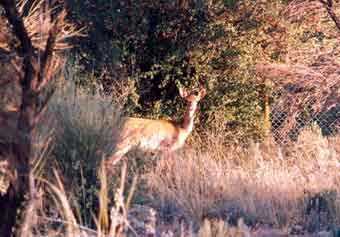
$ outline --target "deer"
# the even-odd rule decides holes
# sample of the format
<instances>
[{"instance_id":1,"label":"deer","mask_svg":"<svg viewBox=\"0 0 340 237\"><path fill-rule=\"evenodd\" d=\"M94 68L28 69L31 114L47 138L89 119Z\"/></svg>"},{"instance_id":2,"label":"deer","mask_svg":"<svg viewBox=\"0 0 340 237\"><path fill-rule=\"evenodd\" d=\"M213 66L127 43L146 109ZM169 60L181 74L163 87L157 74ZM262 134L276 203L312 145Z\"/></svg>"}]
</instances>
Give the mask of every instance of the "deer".
<instances>
[{"instance_id":1,"label":"deer","mask_svg":"<svg viewBox=\"0 0 340 237\"><path fill-rule=\"evenodd\" d=\"M180 123L170 120L160 120L139 118L129 117L124 120L118 136L114 153L107 161L107 165L113 166L119 162L131 149L136 148L144 152L153 151L171 153L183 147L187 138L191 133L194 127L194 120L199 101L206 95L206 90L201 86L198 91L192 91L190 92L182 87L178 88L180 96L185 100L187 104L184 116Z\"/></svg>"}]
</instances>

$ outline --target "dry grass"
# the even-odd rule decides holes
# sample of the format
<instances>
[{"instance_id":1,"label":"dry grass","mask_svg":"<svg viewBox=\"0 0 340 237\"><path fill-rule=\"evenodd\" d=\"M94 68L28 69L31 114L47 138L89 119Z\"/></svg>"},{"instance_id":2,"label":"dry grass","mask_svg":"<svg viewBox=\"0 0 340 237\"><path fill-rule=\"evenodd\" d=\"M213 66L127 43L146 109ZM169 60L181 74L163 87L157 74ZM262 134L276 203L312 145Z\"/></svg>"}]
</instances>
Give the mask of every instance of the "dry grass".
<instances>
[{"instance_id":1,"label":"dry grass","mask_svg":"<svg viewBox=\"0 0 340 237\"><path fill-rule=\"evenodd\" d=\"M103 157L112 150L116 125L120 123L120 115L109 102L96 97L79 93L75 96L72 87L62 92L58 92L52 101L50 115L57 118L55 125L56 138L51 157L53 162L47 162L50 168L58 168L60 176L45 171L38 174L49 180L40 185L41 201L38 219L33 229L35 236L104 236L114 232L118 236L143 236L138 228L143 229L142 233L157 233L160 237L171 233L175 236L266 236L260 233L294 233L316 232L329 229L340 224L340 180L339 167L340 137L324 138L318 129L312 128L301 133L298 141L289 147L281 148L277 146L269 139L261 144L252 144L247 147L237 146L225 147L215 134L191 139L191 144L178 153L168 156L156 156L150 161L148 156L138 153L130 153L127 162L129 168L117 173L118 178L111 179L99 165ZM143 177L138 184L130 178L138 172ZM123 190L130 190L129 186L136 188L134 198ZM118 189L112 189L112 181ZM51 129L45 129L48 134Z\"/></svg>"},{"instance_id":2,"label":"dry grass","mask_svg":"<svg viewBox=\"0 0 340 237\"><path fill-rule=\"evenodd\" d=\"M191 139L191 144L176 154L165 157L160 156L155 159L139 153L131 153L127 161L129 168L123 179L109 180L106 174L100 175L102 186L97 186L96 181L98 164L102 158L96 151L101 150L104 155L109 153L114 142L114 129L120 121L120 114L111 107L109 102L95 97L79 93L74 97L72 88L58 95L51 113L57 113L59 120L56 130L59 135L59 144L55 144L56 152L54 158L65 168L62 177L67 185L71 185L72 192L87 191L85 196L80 193L67 194L67 199L81 228L90 236L101 236L111 231L110 224L119 225L124 222L127 227L136 223L143 226L143 218L153 220L153 231L163 236L170 232L177 236L249 236L249 233L262 233L256 229L258 224L276 227L286 233L324 230L340 223L340 175L338 171L340 167L339 153L340 137L324 138L318 128L308 129L301 133L298 141L289 147L281 148L277 146L269 139L261 144L252 144L248 147L237 146L227 147L214 135ZM128 187L132 176L137 173L142 173L142 180L136 187L131 212L123 208L131 199L120 189L112 196L110 182L115 182L117 187L125 187L120 181L126 179ZM100 205L90 205L90 209L81 211L89 216L79 218L79 207L96 200L100 201ZM134 236L134 230L128 228L120 231L121 236ZM82 177L91 186L83 185L77 177ZM64 205L54 205L51 209L62 210ZM58 216L66 223L58 223L59 227L71 221ZM90 225L88 219L95 220L96 226ZM145 205L135 209L135 202ZM52 222L45 222L45 229L50 227ZM98 217L94 218L88 213L97 213ZM108 222L110 209L112 220ZM239 219L243 219L246 224L242 224ZM247 226L256 228L251 230ZM83 172L87 170L93 173ZM86 190L89 186L92 190Z\"/></svg>"},{"instance_id":3,"label":"dry grass","mask_svg":"<svg viewBox=\"0 0 340 237\"><path fill-rule=\"evenodd\" d=\"M321 137L320 133L309 131L305 131L301 136L299 141L291 147L284 150L272 144L254 144L245 150L239 147L225 148L223 153L212 145L208 151L201 151L197 149L160 160L154 169L148 173L145 177L152 194L152 204L166 217L173 217L184 218L198 226L204 218L224 218L235 224L241 216L249 224L264 223L282 228L298 225L311 231L325 228L333 224L340 224L340 175L339 171L340 163L338 150L340 143L339 136L329 140Z\"/></svg>"},{"instance_id":4,"label":"dry grass","mask_svg":"<svg viewBox=\"0 0 340 237\"><path fill-rule=\"evenodd\" d=\"M38 215L38 225L31 226L35 235L31 236L62 236L71 237L78 236L87 237L122 236L126 236L122 234L130 229L127 216L130 201L134 190L134 186L129 190L127 199L123 194L126 189L125 187L126 175L126 165L123 166L121 170L121 181L120 185L115 192L115 203L109 208L107 200L108 196L107 191L108 186L105 168L103 164L99 168L99 174L98 178L101 185L98 197L100 204L100 209L97 216L94 212L92 217L96 224L96 228L91 228L81 223L77 217L77 213L72 206L69 194L66 191L59 174L54 169L53 176L56 181L53 182L42 180L46 191L44 200L49 200L49 203L44 205L40 205L37 211ZM51 208L55 214L51 216Z\"/></svg>"},{"instance_id":5,"label":"dry grass","mask_svg":"<svg viewBox=\"0 0 340 237\"><path fill-rule=\"evenodd\" d=\"M73 206L77 206L78 211L77 216L81 223L90 226L95 224L91 215L98 206L97 193L100 187L98 180L98 168L103 158L112 153L115 141L115 125L119 124L120 115L119 110L114 109L109 98L101 97L97 95L88 95L81 90L77 90L73 85L68 84L60 89L52 100L48 113L50 117L58 118L55 124L55 135L54 148L52 154L48 159L49 167L57 168L63 175L62 176L66 190L70 193L69 198ZM108 183L112 183L110 179Z\"/></svg>"}]
</instances>

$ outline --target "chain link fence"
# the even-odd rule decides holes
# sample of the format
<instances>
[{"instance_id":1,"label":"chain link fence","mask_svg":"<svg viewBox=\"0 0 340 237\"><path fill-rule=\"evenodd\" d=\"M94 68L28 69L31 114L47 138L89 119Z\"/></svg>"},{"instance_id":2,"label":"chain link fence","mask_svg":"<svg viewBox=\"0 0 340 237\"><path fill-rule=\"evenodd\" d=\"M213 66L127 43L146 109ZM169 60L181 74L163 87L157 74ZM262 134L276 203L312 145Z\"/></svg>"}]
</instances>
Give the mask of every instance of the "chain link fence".
<instances>
[{"instance_id":1,"label":"chain link fence","mask_svg":"<svg viewBox=\"0 0 340 237\"><path fill-rule=\"evenodd\" d=\"M272 135L276 143L283 145L296 141L303 130L312 127L319 127L322 135L326 137L339 135L340 129L340 100L335 105L328 109L321 109L317 112L312 109L314 101L310 101L303 106L299 110L292 113L291 108L286 102L284 107L280 102L280 98L284 97L285 92L282 90L274 93L272 98L276 98L274 103L271 106L270 115L271 129ZM294 97L292 97L290 103L294 103Z\"/></svg>"}]
</instances>

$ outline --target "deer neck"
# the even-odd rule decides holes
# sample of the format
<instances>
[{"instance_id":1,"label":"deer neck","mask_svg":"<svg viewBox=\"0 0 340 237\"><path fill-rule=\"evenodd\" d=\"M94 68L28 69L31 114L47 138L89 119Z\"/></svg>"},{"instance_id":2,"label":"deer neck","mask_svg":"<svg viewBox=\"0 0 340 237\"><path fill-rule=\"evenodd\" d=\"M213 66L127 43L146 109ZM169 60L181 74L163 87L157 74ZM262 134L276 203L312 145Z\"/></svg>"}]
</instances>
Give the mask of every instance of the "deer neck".
<instances>
[{"instance_id":1,"label":"deer neck","mask_svg":"<svg viewBox=\"0 0 340 237\"><path fill-rule=\"evenodd\" d=\"M195 113L197 109L197 102L189 102L189 103L187 106L186 112L185 112L182 125L182 128L186 134L190 134L193 129L194 123Z\"/></svg>"}]
</instances>

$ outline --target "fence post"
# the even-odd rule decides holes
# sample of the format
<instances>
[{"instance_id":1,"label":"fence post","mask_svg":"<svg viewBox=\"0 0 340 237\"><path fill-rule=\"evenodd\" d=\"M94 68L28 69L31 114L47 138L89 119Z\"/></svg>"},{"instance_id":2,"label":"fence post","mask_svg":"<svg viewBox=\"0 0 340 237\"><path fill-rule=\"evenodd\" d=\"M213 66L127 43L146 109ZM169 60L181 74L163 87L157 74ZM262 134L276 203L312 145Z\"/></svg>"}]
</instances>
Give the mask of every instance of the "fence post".
<instances>
[{"instance_id":1,"label":"fence post","mask_svg":"<svg viewBox=\"0 0 340 237\"><path fill-rule=\"evenodd\" d=\"M269 94L268 85L268 81L269 80L265 79L262 93L263 103L263 126L265 138L267 138L270 133L271 129L270 112Z\"/></svg>"}]
</instances>

